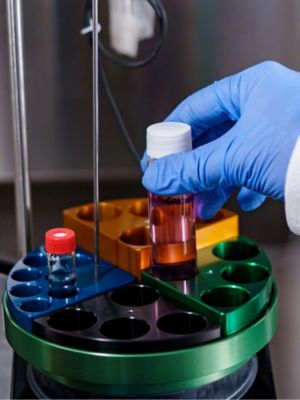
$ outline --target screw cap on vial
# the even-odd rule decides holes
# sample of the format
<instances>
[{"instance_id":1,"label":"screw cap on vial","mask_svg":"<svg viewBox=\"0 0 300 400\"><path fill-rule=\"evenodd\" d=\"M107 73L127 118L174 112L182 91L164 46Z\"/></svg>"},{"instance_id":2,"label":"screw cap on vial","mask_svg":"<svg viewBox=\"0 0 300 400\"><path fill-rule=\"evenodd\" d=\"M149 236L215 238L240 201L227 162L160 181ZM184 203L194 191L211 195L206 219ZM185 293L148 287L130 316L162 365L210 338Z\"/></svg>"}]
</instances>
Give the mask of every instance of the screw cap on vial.
<instances>
[{"instance_id":1,"label":"screw cap on vial","mask_svg":"<svg viewBox=\"0 0 300 400\"><path fill-rule=\"evenodd\" d=\"M147 153L148 157L155 159L172 154L182 152L188 151L192 150L192 138L191 129L190 125L184 123L178 122L160 122L149 126L147 129Z\"/></svg>"},{"instance_id":2,"label":"screw cap on vial","mask_svg":"<svg viewBox=\"0 0 300 400\"><path fill-rule=\"evenodd\" d=\"M66 228L53 228L55 229L48 230L45 235L45 249L48 253L57 254L67 254L72 252L75 250L76 246L75 232L73 230Z\"/></svg>"}]
</instances>

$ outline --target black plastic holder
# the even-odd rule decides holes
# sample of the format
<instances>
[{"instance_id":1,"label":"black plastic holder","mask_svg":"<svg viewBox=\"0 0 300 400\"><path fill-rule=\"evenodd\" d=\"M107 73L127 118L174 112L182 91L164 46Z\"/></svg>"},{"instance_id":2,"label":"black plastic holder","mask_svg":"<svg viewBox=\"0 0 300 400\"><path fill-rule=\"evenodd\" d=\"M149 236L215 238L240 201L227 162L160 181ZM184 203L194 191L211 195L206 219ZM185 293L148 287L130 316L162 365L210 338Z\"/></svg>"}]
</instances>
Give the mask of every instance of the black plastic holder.
<instances>
[{"instance_id":1,"label":"black plastic holder","mask_svg":"<svg viewBox=\"0 0 300 400\"><path fill-rule=\"evenodd\" d=\"M188 308L162 297L157 290L142 284L132 284L127 286L93 298L77 304L69 308L33 320L33 333L55 342L77 348L82 349L112 353L118 353L159 352L195 346L221 337L221 326L199 313L193 312Z\"/></svg>"}]
</instances>

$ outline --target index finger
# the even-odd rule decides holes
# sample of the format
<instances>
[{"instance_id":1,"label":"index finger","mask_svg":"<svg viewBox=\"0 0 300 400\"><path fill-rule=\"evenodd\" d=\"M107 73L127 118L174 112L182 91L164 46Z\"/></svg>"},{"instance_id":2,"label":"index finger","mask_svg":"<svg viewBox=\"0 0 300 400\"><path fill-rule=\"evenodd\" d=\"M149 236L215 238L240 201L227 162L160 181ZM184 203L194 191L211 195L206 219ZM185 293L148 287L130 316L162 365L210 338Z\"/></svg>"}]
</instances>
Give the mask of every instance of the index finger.
<instances>
[{"instance_id":1,"label":"index finger","mask_svg":"<svg viewBox=\"0 0 300 400\"><path fill-rule=\"evenodd\" d=\"M193 141L203 134L202 133L215 126L232 119L232 115L231 110L227 109L224 105L223 99L228 99L228 97L234 97L233 101L236 102L236 96L232 96L232 87L237 76L235 75L223 79L212 84L192 94L177 106L169 115L166 119L166 121L175 122L183 122L191 125L192 129Z\"/></svg>"}]
</instances>

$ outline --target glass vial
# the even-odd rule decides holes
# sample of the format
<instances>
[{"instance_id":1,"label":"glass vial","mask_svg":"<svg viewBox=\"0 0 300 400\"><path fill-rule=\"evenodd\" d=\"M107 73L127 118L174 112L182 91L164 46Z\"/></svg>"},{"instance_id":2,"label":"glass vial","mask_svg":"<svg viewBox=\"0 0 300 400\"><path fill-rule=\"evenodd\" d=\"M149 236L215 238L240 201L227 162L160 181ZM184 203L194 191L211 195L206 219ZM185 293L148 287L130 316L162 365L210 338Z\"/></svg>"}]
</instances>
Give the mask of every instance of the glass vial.
<instances>
[{"instance_id":1,"label":"glass vial","mask_svg":"<svg viewBox=\"0 0 300 400\"><path fill-rule=\"evenodd\" d=\"M75 234L73 230L65 228L56 228L47 231L45 237L45 249L47 253L49 273L49 295L58 298L67 298L76 295L77 291L77 280L75 268L75 253L76 243Z\"/></svg>"},{"instance_id":2,"label":"glass vial","mask_svg":"<svg viewBox=\"0 0 300 400\"><path fill-rule=\"evenodd\" d=\"M183 280L191 278L197 273L196 254L195 219L194 202L194 198L193 194L188 194L172 196L161 196L153 193L149 193L149 209L150 237L152 249L152 274L157 277L163 280ZM155 159L171 154L192 150L191 128L187 124L171 122L165 122L152 125L147 129L147 153L149 158L148 163L155 162Z\"/></svg>"}]
</instances>

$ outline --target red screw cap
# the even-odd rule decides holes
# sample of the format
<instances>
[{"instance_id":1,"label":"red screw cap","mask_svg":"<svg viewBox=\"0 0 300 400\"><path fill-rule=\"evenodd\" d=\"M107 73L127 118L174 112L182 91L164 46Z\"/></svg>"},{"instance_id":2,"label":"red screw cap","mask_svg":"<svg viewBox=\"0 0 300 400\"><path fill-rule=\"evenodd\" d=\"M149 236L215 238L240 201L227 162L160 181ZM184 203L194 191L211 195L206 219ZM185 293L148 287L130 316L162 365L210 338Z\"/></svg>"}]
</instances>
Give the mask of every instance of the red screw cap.
<instances>
[{"instance_id":1,"label":"red screw cap","mask_svg":"<svg viewBox=\"0 0 300 400\"><path fill-rule=\"evenodd\" d=\"M55 229L48 230L45 235L45 248L46 252L54 254L65 254L73 252L75 250L76 246L75 232L73 230L66 228L53 228Z\"/></svg>"}]
</instances>

